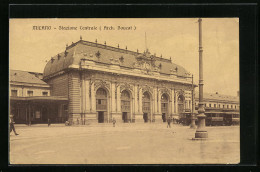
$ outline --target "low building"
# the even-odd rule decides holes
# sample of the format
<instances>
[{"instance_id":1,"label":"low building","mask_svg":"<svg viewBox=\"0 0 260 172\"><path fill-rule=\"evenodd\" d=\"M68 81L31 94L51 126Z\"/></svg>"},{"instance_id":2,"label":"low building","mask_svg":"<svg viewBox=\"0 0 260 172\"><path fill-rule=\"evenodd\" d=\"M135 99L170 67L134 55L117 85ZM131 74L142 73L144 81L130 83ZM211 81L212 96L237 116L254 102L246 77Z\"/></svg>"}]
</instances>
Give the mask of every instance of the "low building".
<instances>
[{"instance_id":1,"label":"low building","mask_svg":"<svg viewBox=\"0 0 260 172\"><path fill-rule=\"evenodd\" d=\"M142 53L125 49L114 47L94 42L80 40L66 47L65 51L58 54L50 59L45 67L43 75L43 80L51 86L51 96L64 96L69 100L68 107L68 118L71 124L76 124L79 120L81 124L88 122L110 122L115 118L117 122L163 122L169 117L174 118L178 118L179 114L191 109L191 96L192 84L191 75L182 67L174 63L169 59L165 59L152 54L147 50Z\"/></svg>"},{"instance_id":2,"label":"low building","mask_svg":"<svg viewBox=\"0 0 260 172\"><path fill-rule=\"evenodd\" d=\"M39 73L31 72L16 70L10 70L10 75L9 81L10 85L9 89L10 101L10 112L14 115L15 123L24 123L28 124L35 123L47 123L48 118L53 122L64 122L67 118L67 105L68 99L65 97L51 96L51 86L41 80L44 74Z\"/></svg>"},{"instance_id":3,"label":"low building","mask_svg":"<svg viewBox=\"0 0 260 172\"><path fill-rule=\"evenodd\" d=\"M240 115L239 108L240 110L239 100L239 96L231 96L218 94L218 92L214 93L204 93L203 96L203 101L205 104L206 125L226 125L239 124L240 120ZM198 109L199 98L198 93L199 92L196 92L195 97L195 108Z\"/></svg>"}]
</instances>

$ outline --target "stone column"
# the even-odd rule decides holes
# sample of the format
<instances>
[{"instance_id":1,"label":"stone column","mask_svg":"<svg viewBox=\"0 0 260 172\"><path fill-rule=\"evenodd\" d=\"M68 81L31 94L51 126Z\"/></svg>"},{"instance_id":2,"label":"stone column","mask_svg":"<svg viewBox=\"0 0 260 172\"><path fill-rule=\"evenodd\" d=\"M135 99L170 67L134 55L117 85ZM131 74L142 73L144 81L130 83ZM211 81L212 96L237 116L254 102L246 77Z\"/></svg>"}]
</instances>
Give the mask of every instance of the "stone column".
<instances>
[{"instance_id":1,"label":"stone column","mask_svg":"<svg viewBox=\"0 0 260 172\"><path fill-rule=\"evenodd\" d=\"M121 113L121 96L120 89L120 85L118 85L116 89L117 89L117 112L120 113Z\"/></svg>"},{"instance_id":2,"label":"stone column","mask_svg":"<svg viewBox=\"0 0 260 172\"><path fill-rule=\"evenodd\" d=\"M86 106L86 96L85 81L85 73L81 74L83 75L81 79L82 86L81 91L82 89L81 94L82 104L81 119L81 124L84 125L85 123L84 119L85 121Z\"/></svg>"},{"instance_id":3,"label":"stone column","mask_svg":"<svg viewBox=\"0 0 260 172\"><path fill-rule=\"evenodd\" d=\"M112 83L111 86L111 93L112 101L111 102L112 108L111 111L112 109L112 114L116 112L116 105L117 103L115 97L115 83ZM118 100L118 97L117 98Z\"/></svg>"},{"instance_id":4,"label":"stone column","mask_svg":"<svg viewBox=\"0 0 260 172\"><path fill-rule=\"evenodd\" d=\"M158 104L157 97L157 88L154 88L154 111L157 115L158 112L157 105Z\"/></svg>"},{"instance_id":5,"label":"stone column","mask_svg":"<svg viewBox=\"0 0 260 172\"><path fill-rule=\"evenodd\" d=\"M155 118L155 122L157 123L158 122L162 122L162 117L160 116L162 116L159 112L159 102L158 97L159 99L158 94L158 92L157 88L154 88L154 104Z\"/></svg>"},{"instance_id":6,"label":"stone column","mask_svg":"<svg viewBox=\"0 0 260 172\"><path fill-rule=\"evenodd\" d=\"M121 107L121 97L120 88L119 84L118 86L115 85L113 92L114 95L116 95L116 99L114 99L114 103L116 106L115 112L114 110L112 113L112 118L115 118L117 122L117 123L121 123L123 122L122 118Z\"/></svg>"},{"instance_id":7,"label":"stone column","mask_svg":"<svg viewBox=\"0 0 260 172\"><path fill-rule=\"evenodd\" d=\"M161 108L161 92L162 91L158 90L158 112L161 116L162 115Z\"/></svg>"},{"instance_id":8,"label":"stone column","mask_svg":"<svg viewBox=\"0 0 260 172\"><path fill-rule=\"evenodd\" d=\"M138 101L138 95L137 91L138 93L138 88L136 84L134 87L133 103L133 115L134 113L133 118L133 122L135 122L135 119L138 114L138 104L139 106Z\"/></svg>"},{"instance_id":9,"label":"stone column","mask_svg":"<svg viewBox=\"0 0 260 172\"><path fill-rule=\"evenodd\" d=\"M85 124L92 123L97 123L97 119L96 106L96 96L94 87L94 83L88 80L86 80L85 83L86 89L85 87L86 91L86 97L85 95L86 101L86 114L85 118L86 120Z\"/></svg>"},{"instance_id":10,"label":"stone column","mask_svg":"<svg viewBox=\"0 0 260 172\"><path fill-rule=\"evenodd\" d=\"M85 106L86 108L85 109L87 113L90 112L90 96L89 91L90 93L89 83L90 81L89 80L85 80Z\"/></svg>"},{"instance_id":11,"label":"stone column","mask_svg":"<svg viewBox=\"0 0 260 172\"><path fill-rule=\"evenodd\" d=\"M139 97L138 105L138 114L135 115L135 122L144 122L143 117L142 102L142 95L143 97L142 90L142 89L139 85L137 90L139 94L139 95L138 99Z\"/></svg>"},{"instance_id":12,"label":"stone column","mask_svg":"<svg viewBox=\"0 0 260 172\"><path fill-rule=\"evenodd\" d=\"M176 114L179 115L178 112L178 95L176 90L175 93L175 106Z\"/></svg>"},{"instance_id":13,"label":"stone column","mask_svg":"<svg viewBox=\"0 0 260 172\"><path fill-rule=\"evenodd\" d=\"M91 111L95 113L96 113L96 95L94 83L92 83L91 88Z\"/></svg>"},{"instance_id":14,"label":"stone column","mask_svg":"<svg viewBox=\"0 0 260 172\"><path fill-rule=\"evenodd\" d=\"M174 101L175 103L174 90L171 90L172 102L171 101L172 110L172 114L175 114L176 110L175 109L175 105Z\"/></svg>"}]
</instances>

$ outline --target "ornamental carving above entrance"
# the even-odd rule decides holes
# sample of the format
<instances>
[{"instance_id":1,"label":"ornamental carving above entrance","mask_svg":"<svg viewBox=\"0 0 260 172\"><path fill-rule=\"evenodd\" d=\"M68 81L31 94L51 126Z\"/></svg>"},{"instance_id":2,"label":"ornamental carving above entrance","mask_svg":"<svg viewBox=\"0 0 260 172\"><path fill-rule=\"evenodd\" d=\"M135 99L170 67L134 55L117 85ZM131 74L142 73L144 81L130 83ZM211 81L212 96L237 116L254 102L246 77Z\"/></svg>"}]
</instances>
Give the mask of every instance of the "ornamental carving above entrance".
<instances>
[{"instance_id":1,"label":"ornamental carving above entrance","mask_svg":"<svg viewBox=\"0 0 260 172\"><path fill-rule=\"evenodd\" d=\"M171 101L171 91L169 89L165 88L161 88L160 91L161 95L166 94L169 96L169 97Z\"/></svg>"},{"instance_id":2,"label":"ornamental carving above entrance","mask_svg":"<svg viewBox=\"0 0 260 172\"><path fill-rule=\"evenodd\" d=\"M146 91L150 93L151 95L153 92L152 88L147 85L146 85L142 87L142 93L146 92Z\"/></svg>"},{"instance_id":3,"label":"ornamental carving above entrance","mask_svg":"<svg viewBox=\"0 0 260 172\"><path fill-rule=\"evenodd\" d=\"M185 94L184 90L180 89L182 90L178 90L177 92L177 96L181 95L185 96Z\"/></svg>"},{"instance_id":4,"label":"ornamental carving above entrance","mask_svg":"<svg viewBox=\"0 0 260 172\"><path fill-rule=\"evenodd\" d=\"M101 80L100 81L96 81L94 85L95 85L95 89L96 91L99 87L103 87L108 89L109 91L110 87L110 84L105 81Z\"/></svg>"},{"instance_id":5,"label":"ornamental carving above entrance","mask_svg":"<svg viewBox=\"0 0 260 172\"><path fill-rule=\"evenodd\" d=\"M127 83L123 83L125 84L120 85L120 92L122 92L124 90L131 90L129 91L133 92L133 86Z\"/></svg>"}]
</instances>

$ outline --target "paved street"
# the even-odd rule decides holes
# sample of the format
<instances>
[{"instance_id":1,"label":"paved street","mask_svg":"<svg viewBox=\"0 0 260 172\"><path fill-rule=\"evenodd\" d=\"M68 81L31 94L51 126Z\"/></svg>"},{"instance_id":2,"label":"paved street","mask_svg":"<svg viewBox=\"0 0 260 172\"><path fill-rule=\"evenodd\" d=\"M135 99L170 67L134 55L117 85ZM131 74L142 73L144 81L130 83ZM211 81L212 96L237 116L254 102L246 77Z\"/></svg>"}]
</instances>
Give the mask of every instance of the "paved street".
<instances>
[{"instance_id":1,"label":"paved street","mask_svg":"<svg viewBox=\"0 0 260 172\"><path fill-rule=\"evenodd\" d=\"M175 125L170 128L166 128L167 124L133 124L118 124L114 129L111 124L95 124L84 126L65 126L62 124L53 124L50 128L45 124L40 124L29 127L25 125L16 125L16 130L20 135L16 136L12 132L10 136L10 163L13 164L182 164L229 163L238 163L240 159L239 126L233 126L207 127L209 138L207 141L197 141L191 140L194 136L195 130L191 129L187 126Z\"/></svg>"}]
</instances>

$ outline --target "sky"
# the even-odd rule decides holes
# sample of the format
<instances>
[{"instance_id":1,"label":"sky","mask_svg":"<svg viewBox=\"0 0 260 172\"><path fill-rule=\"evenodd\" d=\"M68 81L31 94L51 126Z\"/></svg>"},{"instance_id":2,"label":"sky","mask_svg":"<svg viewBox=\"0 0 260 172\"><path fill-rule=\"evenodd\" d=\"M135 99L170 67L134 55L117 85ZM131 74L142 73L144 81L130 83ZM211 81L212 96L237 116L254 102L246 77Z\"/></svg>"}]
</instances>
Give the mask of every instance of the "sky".
<instances>
[{"instance_id":1,"label":"sky","mask_svg":"<svg viewBox=\"0 0 260 172\"><path fill-rule=\"evenodd\" d=\"M70 45L73 42L77 42L81 35L83 40L94 42L97 38L98 43L103 43L106 41L106 45L117 47L118 43L121 49L127 47L128 50L143 52L147 47L152 54L169 59L171 58L173 63L183 66L189 72L194 75L194 82L198 85L199 75L199 56L198 47L199 43L198 18L135 18L114 19L87 18L83 19L10 19L9 24L9 69L37 72L42 73L47 62L52 57L65 50L66 44ZM217 92L221 94L236 96L239 89L239 18L202 18L202 35L203 57L204 92L213 93ZM51 30L34 30L35 26L51 26ZM60 30L59 26L66 27L77 27L77 30ZM97 26L97 30L81 30L80 27L89 27ZM119 30L118 26L127 28L132 26L132 30ZM114 28L114 30L104 30L105 26Z\"/></svg>"}]
</instances>

